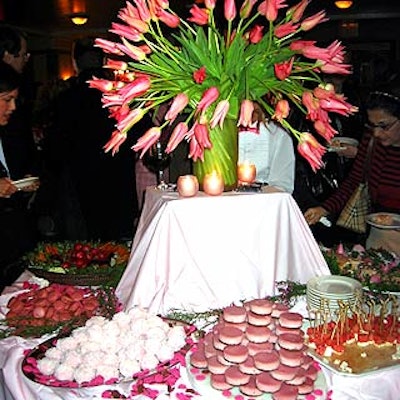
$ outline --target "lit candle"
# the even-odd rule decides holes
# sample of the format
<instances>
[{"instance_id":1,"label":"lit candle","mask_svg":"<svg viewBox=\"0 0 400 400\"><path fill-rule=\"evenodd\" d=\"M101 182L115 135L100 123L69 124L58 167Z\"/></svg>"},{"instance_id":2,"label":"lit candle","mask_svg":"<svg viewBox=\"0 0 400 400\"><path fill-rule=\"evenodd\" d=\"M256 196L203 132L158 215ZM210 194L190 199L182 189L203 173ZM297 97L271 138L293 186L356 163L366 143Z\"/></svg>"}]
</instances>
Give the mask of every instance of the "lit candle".
<instances>
[{"instance_id":1,"label":"lit candle","mask_svg":"<svg viewBox=\"0 0 400 400\"><path fill-rule=\"evenodd\" d=\"M245 162L238 165L238 179L240 183L249 184L253 183L255 181L256 175L256 169L255 165L248 162Z\"/></svg>"},{"instance_id":2,"label":"lit candle","mask_svg":"<svg viewBox=\"0 0 400 400\"><path fill-rule=\"evenodd\" d=\"M178 178L177 183L177 189L179 194L183 197L191 197L196 195L199 189L199 183L197 177L193 175L183 175Z\"/></svg>"},{"instance_id":3,"label":"lit candle","mask_svg":"<svg viewBox=\"0 0 400 400\"><path fill-rule=\"evenodd\" d=\"M204 177L203 182L203 189L206 194L211 195L220 195L224 190L224 182L222 177L214 171L210 174L206 174Z\"/></svg>"}]
</instances>

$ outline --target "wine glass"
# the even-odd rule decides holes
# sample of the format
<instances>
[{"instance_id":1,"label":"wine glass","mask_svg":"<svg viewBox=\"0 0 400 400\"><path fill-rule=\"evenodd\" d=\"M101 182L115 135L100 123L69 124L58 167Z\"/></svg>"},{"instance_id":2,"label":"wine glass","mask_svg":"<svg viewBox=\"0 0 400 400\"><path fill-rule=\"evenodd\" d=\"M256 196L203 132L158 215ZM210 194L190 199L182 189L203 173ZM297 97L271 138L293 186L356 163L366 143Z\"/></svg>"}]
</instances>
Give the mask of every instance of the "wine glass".
<instances>
[{"instance_id":1,"label":"wine glass","mask_svg":"<svg viewBox=\"0 0 400 400\"><path fill-rule=\"evenodd\" d=\"M168 190L168 184L165 179L165 175L164 171L168 166L171 159L170 155L165 152L165 147L160 140L154 143L145 154L143 159L144 163L148 169L155 173L157 177L157 189L162 190Z\"/></svg>"}]
</instances>

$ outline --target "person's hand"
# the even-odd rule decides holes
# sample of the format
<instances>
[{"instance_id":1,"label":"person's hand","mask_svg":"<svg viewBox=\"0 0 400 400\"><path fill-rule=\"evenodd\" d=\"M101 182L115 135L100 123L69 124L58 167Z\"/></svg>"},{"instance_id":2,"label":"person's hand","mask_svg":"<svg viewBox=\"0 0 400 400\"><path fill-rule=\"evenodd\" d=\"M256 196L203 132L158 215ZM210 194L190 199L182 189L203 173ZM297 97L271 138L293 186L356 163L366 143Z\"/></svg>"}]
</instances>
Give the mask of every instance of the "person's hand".
<instances>
[{"instance_id":1,"label":"person's hand","mask_svg":"<svg viewBox=\"0 0 400 400\"><path fill-rule=\"evenodd\" d=\"M309 225L312 225L316 223L323 217L327 215L328 215L328 211L322 207L318 207L309 208L304 214L304 216L306 220Z\"/></svg>"},{"instance_id":2,"label":"person's hand","mask_svg":"<svg viewBox=\"0 0 400 400\"><path fill-rule=\"evenodd\" d=\"M18 190L16 186L12 183L12 180L6 177L2 178L0 178L0 198L8 198Z\"/></svg>"},{"instance_id":3,"label":"person's hand","mask_svg":"<svg viewBox=\"0 0 400 400\"><path fill-rule=\"evenodd\" d=\"M342 149L338 150L337 149L337 154L346 158L355 158L357 154L358 150L358 148L359 147L346 144L346 147Z\"/></svg>"}]
</instances>

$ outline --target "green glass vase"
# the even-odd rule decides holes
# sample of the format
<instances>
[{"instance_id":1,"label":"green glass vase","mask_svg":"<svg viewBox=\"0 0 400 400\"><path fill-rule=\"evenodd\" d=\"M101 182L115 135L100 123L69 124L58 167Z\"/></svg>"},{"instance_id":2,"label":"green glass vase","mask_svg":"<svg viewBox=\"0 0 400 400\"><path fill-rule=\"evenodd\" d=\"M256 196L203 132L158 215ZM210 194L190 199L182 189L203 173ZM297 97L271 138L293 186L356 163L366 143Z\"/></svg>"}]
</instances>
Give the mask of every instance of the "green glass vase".
<instances>
[{"instance_id":1,"label":"green glass vase","mask_svg":"<svg viewBox=\"0 0 400 400\"><path fill-rule=\"evenodd\" d=\"M198 179L201 188L205 174L206 175L215 172L219 174L223 179L224 183L224 191L229 191L235 189L237 185L237 173L238 151L238 134L237 121L234 119L226 118L222 128L218 126L210 130L210 140L213 148L204 150L204 161L199 160L193 163L193 167L194 173Z\"/></svg>"}]
</instances>

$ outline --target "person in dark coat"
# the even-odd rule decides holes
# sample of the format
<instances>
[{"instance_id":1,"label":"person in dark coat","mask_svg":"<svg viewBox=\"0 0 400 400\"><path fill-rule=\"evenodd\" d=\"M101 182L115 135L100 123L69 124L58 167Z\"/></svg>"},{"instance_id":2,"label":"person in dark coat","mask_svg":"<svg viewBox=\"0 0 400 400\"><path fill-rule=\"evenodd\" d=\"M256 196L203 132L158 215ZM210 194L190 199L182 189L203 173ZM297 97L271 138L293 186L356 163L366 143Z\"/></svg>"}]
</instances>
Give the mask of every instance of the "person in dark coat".
<instances>
[{"instance_id":1,"label":"person in dark coat","mask_svg":"<svg viewBox=\"0 0 400 400\"><path fill-rule=\"evenodd\" d=\"M113 132L115 121L109 118L108 111L102 107L100 90L89 88L87 81L95 77L101 78L108 71L102 68L104 55L101 50L94 46L94 38L84 38L76 41L73 50L73 59L77 72L69 88L63 91L57 100L55 116L55 133L60 140L54 141L58 147L55 151L61 156L64 164L64 180L66 187L63 194L65 210L64 224L68 227L75 226L75 228L66 232L67 238L71 239L110 240L129 239L133 238L134 224L138 209L135 182L135 155L128 145L114 156L104 152L104 147ZM72 218L81 220L74 224L70 223ZM71 210L71 199L75 205Z\"/></svg>"}]
</instances>

